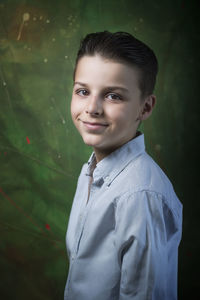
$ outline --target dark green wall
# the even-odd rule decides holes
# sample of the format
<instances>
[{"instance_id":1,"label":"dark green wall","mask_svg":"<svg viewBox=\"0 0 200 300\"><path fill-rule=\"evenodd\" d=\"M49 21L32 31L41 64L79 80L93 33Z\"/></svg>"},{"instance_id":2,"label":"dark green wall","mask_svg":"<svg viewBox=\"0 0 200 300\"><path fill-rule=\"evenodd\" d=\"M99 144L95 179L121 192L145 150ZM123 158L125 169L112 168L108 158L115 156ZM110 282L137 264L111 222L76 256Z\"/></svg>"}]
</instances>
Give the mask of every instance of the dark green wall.
<instances>
[{"instance_id":1,"label":"dark green wall","mask_svg":"<svg viewBox=\"0 0 200 300\"><path fill-rule=\"evenodd\" d=\"M74 62L80 39L90 32L107 30L112 31L128 31L151 46L155 51L159 60L160 68L155 92L157 96L157 105L151 118L143 123L141 129L145 133L147 150L160 165L168 175L184 207L183 238L180 246L179 263L179 299L191 299L191 293L200 288L198 262L199 264L199 202L197 190L198 184L197 164L198 160L197 146L199 127L197 110L198 104L198 69L200 54L199 44L200 34L198 1L119 0L59 0L55 1L39 0L9 0L0 2L0 299L56 300L62 299L68 268L68 264L65 245L65 234L77 179L82 165L88 158L92 150L84 145L72 123L70 115L70 105L72 86L72 75Z\"/></svg>"}]
</instances>

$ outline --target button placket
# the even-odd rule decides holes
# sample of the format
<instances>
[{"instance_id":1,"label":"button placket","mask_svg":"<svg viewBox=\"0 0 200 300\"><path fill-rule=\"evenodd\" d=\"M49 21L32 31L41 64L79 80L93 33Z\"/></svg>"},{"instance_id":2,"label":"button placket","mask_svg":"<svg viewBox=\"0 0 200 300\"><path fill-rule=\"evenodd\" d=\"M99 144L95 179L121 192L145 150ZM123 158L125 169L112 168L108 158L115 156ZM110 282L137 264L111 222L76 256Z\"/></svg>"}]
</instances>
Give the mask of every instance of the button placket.
<instances>
[{"instance_id":1,"label":"button placket","mask_svg":"<svg viewBox=\"0 0 200 300\"><path fill-rule=\"evenodd\" d=\"M83 234L84 228L88 213L89 213L90 208L92 204L91 197L93 189L91 186L90 198L90 202L89 200L87 207L86 205L85 208L83 208L81 215L81 217L79 221L80 221L79 230L77 236L76 242L75 244L74 253L78 254L78 252L81 240Z\"/></svg>"}]
</instances>

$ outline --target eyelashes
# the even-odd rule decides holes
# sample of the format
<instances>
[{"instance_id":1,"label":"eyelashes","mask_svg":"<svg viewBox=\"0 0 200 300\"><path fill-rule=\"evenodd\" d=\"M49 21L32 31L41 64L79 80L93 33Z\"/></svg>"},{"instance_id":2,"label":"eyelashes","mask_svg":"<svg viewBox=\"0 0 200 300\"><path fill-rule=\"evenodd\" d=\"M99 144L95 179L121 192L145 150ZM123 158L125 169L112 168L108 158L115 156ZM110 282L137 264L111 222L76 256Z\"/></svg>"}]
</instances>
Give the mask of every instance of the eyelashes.
<instances>
[{"instance_id":1,"label":"eyelashes","mask_svg":"<svg viewBox=\"0 0 200 300\"><path fill-rule=\"evenodd\" d=\"M85 91L87 90L83 89L79 89L81 90L77 90L75 93L79 95L80 95L80 92ZM85 96L87 95L82 95Z\"/></svg>"},{"instance_id":2,"label":"eyelashes","mask_svg":"<svg viewBox=\"0 0 200 300\"><path fill-rule=\"evenodd\" d=\"M108 93L107 92L106 97L110 96L115 97L110 99L109 97L109 100L123 100L121 96L115 93ZM81 96L81 97L88 96L85 94L81 94L79 93L84 92L88 93L87 90L83 89L80 89L75 92L75 93Z\"/></svg>"}]
</instances>

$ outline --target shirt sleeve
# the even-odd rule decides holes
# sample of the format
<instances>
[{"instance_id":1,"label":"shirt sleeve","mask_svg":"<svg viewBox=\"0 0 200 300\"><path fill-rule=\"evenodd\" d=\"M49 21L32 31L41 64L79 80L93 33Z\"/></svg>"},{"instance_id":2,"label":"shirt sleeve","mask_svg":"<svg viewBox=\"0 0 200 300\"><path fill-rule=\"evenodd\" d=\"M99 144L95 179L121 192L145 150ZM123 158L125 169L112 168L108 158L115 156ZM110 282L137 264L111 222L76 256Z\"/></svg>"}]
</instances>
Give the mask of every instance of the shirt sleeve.
<instances>
[{"instance_id":1,"label":"shirt sleeve","mask_svg":"<svg viewBox=\"0 0 200 300\"><path fill-rule=\"evenodd\" d=\"M119 296L119 300L149 300L147 299L156 300L160 299L164 300L175 299L177 297L169 298L169 281L171 279L172 289L176 290L176 270L177 258L176 253L178 246L179 240L177 225L173 214L163 202L163 196L155 192L144 191L126 195L117 203L116 214L116 244L121 275ZM173 251L174 261L169 260L170 251ZM174 263L174 271L170 271L170 264ZM170 278L170 274L175 274L174 278Z\"/></svg>"}]
</instances>

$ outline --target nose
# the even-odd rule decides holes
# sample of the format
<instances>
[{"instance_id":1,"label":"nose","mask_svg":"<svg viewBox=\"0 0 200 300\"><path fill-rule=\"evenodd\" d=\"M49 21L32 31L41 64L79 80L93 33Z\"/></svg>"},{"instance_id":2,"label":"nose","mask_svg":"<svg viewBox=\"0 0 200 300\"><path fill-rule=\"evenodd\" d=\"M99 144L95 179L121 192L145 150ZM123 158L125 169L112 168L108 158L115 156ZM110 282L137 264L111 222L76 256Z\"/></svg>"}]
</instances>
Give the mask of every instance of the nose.
<instances>
[{"instance_id":1,"label":"nose","mask_svg":"<svg viewBox=\"0 0 200 300\"><path fill-rule=\"evenodd\" d=\"M92 96L88 98L88 101L86 107L86 113L93 115L101 115L103 112L102 102L100 98L97 96Z\"/></svg>"}]
</instances>

